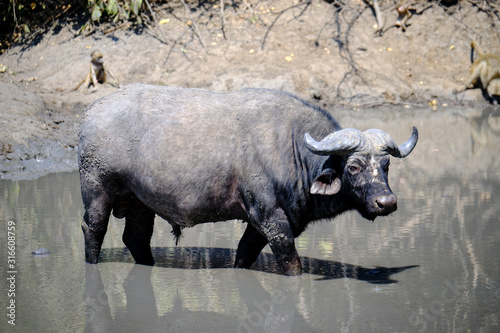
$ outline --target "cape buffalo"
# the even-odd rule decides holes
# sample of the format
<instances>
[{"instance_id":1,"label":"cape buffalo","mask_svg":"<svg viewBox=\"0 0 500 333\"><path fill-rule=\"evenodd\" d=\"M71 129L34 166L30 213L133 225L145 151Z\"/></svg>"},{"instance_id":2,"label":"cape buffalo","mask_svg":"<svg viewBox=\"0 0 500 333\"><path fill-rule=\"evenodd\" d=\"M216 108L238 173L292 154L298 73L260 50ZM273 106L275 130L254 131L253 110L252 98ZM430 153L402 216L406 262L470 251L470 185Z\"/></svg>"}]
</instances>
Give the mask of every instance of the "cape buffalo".
<instances>
[{"instance_id":1,"label":"cape buffalo","mask_svg":"<svg viewBox=\"0 0 500 333\"><path fill-rule=\"evenodd\" d=\"M82 195L85 211L82 227L84 233L86 262L96 264L107 227L110 212L119 219L125 217L123 240L138 264L154 265L150 244L155 214L171 223L177 241L182 229L201 223L238 219L248 223L237 250L235 267L249 268L268 242L284 274L301 275L302 268L294 242L311 221L333 217L348 210L355 209L368 220L396 211L397 201L388 184L389 155L400 158L407 156L417 144L418 132L414 126L410 139L399 147L387 133L374 129L363 132L355 129L342 129L329 113L285 92L269 90L249 89L231 93L218 93L202 90L133 84L98 100L88 107L84 115L79 135L78 153Z\"/></svg>"}]
</instances>

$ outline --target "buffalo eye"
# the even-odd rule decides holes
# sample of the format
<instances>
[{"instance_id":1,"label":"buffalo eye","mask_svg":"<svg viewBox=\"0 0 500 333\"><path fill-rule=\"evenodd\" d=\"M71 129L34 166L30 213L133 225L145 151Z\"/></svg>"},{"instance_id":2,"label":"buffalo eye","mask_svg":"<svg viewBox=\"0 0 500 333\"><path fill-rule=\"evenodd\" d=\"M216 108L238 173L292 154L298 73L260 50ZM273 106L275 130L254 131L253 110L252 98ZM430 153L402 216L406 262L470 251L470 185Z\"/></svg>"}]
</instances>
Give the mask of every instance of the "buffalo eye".
<instances>
[{"instance_id":1,"label":"buffalo eye","mask_svg":"<svg viewBox=\"0 0 500 333\"><path fill-rule=\"evenodd\" d=\"M355 164L352 164L348 166L348 171L351 175L355 175L357 174L361 171L361 167L359 165Z\"/></svg>"}]
</instances>

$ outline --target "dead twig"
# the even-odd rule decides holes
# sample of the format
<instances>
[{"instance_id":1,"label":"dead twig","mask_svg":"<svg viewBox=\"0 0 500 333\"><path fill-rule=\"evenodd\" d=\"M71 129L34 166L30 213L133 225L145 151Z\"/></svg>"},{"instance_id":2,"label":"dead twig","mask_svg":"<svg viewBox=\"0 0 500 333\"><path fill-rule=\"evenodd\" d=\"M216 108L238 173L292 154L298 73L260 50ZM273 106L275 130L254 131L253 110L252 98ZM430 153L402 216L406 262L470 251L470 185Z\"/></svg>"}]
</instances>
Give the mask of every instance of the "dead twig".
<instances>
[{"instance_id":1,"label":"dead twig","mask_svg":"<svg viewBox=\"0 0 500 333\"><path fill-rule=\"evenodd\" d=\"M378 28L377 29L375 33L377 33L380 35L382 35L383 34L384 22L380 9L379 5L377 0L373 0L373 7L375 11L377 23Z\"/></svg>"},{"instance_id":2,"label":"dead twig","mask_svg":"<svg viewBox=\"0 0 500 333\"><path fill-rule=\"evenodd\" d=\"M150 13L154 23L156 24L157 22L155 15L152 9L148 0L144 0L148 9Z\"/></svg>"},{"instance_id":3,"label":"dead twig","mask_svg":"<svg viewBox=\"0 0 500 333\"><path fill-rule=\"evenodd\" d=\"M224 5L224 0L220 0L220 4L221 20L221 28L224 39L228 39L226 37L225 30L225 26L226 22L225 18L224 9L225 3Z\"/></svg>"},{"instance_id":4,"label":"dead twig","mask_svg":"<svg viewBox=\"0 0 500 333\"><path fill-rule=\"evenodd\" d=\"M375 14L377 25L377 30L373 33L380 36L382 36L384 32L384 27L385 23L377 0L368 1L370 0L364 0L365 3L372 8L372 9Z\"/></svg>"},{"instance_id":5,"label":"dead twig","mask_svg":"<svg viewBox=\"0 0 500 333\"><path fill-rule=\"evenodd\" d=\"M112 26L108 29L104 29L102 30L103 34L107 34L113 32L117 30L126 30L133 24L129 21L116 25Z\"/></svg>"},{"instance_id":6,"label":"dead twig","mask_svg":"<svg viewBox=\"0 0 500 333\"><path fill-rule=\"evenodd\" d=\"M253 9L250 5L246 0L243 0L243 2L246 6L249 11L250 9L250 18L251 16L250 20L251 22L255 19L256 19L255 13Z\"/></svg>"},{"instance_id":7,"label":"dead twig","mask_svg":"<svg viewBox=\"0 0 500 333\"><path fill-rule=\"evenodd\" d=\"M474 6L480 11L484 12L485 13L489 16L494 16L498 19L500 19L500 13L499 15L500 8L497 3L498 2L493 0L491 4L489 0L482 0L482 5L480 4L476 1L470 0L466 0Z\"/></svg>"},{"instance_id":8,"label":"dead twig","mask_svg":"<svg viewBox=\"0 0 500 333\"><path fill-rule=\"evenodd\" d=\"M201 33L195 20L193 18L189 21L191 21L194 28L193 32L195 33L199 40L203 48L208 52L208 50L205 44L201 35ZM186 11L189 13L191 12L190 8L187 5L184 0L181 0L181 1L184 6ZM189 24L188 25L189 27Z\"/></svg>"},{"instance_id":9,"label":"dead twig","mask_svg":"<svg viewBox=\"0 0 500 333\"><path fill-rule=\"evenodd\" d=\"M282 15L289 10L305 5L306 5L306 10L308 6L311 5L311 1L307 1L307 2L297 4L289 7L281 11L276 17L269 27L264 36L263 41L261 45L261 49L263 50L268 36L271 30L274 26L277 21L281 16Z\"/></svg>"},{"instance_id":10,"label":"dead twig","mask_svg":"<svg viewBox=\"0 0 500 333\"><path fill-rule=\"evenodd\" d=\"M356 106L362 108L373 108L388 105L398 106L402 106L418 108L422 108L428 105L424 103L416 103L412 102L398 101L383 100L381 101L370 102L357 104Z\"/></svg>"}]
</instances>

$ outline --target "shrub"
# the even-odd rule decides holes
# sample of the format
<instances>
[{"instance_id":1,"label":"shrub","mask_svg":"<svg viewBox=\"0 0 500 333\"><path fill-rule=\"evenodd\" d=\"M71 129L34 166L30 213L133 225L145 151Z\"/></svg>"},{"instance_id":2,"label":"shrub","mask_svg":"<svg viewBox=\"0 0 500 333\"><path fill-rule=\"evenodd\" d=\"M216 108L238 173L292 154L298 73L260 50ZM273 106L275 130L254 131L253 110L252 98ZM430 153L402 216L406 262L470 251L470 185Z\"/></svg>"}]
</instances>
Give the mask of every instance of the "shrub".
<instances>
[{"instance_id":1,"label":"shrub","mask_svg":"<svg viewBox=\"0 0 500 333\"><path fill-rule=\"evenodd\" d=\"M63 19L69 20L77 12L84 12L88 15L88 19L80 31L92 32L99 23L107 22L114 23L134 20L141 24L141 10L143 6L149 0L7 0L5 5L0 5L0 50L7 48L14 42L18 42L24 36L30 35L34 32L38 32L45 29L56 20Z\"/></svg>"},{"instance_id":2,"label":"shrub","mask_svg":"<svg viewBox=\"0 0 500 333\"><path fill-rule=\"evenodd\" d=\"M136 18L140 19L139 12L142 6L143 2L142 0L87 0L87 6L91 15L91 20L95 22L100 20L107 15L111 18L113 22L121 21L126 21L135 16Z\"/></svg>"}]
</instances>

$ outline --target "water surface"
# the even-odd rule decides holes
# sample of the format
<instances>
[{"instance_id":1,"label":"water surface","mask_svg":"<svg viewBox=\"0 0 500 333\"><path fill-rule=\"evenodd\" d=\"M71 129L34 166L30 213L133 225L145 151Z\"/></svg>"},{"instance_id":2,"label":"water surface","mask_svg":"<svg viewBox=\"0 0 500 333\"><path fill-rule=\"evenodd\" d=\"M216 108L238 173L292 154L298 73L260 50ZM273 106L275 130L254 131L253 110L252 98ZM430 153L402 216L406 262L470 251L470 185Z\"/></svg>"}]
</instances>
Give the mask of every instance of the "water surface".
<instances>
[{"instance_id":1,"label":"water surface","mask_svg":"<svg viewBox=\"0 0 500 333\"><path fill-rule=\"evenodd\" d=\"M111 219L100 263L96 265L85 264L82 232L79 225L83 214L77 173L59 173L28 181L0 181L0 258L1 262L0 331L39 332L402 332L498 332L500 328L500 259L500 111L488 108L484 110L463 110L343 111L335 115L344 127L356 127L362 130L373 127L387 130L399 143L409 138L412 124L419 128L420 140L415 150L407 159L391 159L390 185L398 197L398 210L388 217L377 218L374 223L364 220L355 211L311 225L296 241L306 272L299 278L283 277L277 274L274 260L267 246L252 271L231 269L236 247L246 225L236 221L201 225L185 230L179 246L175 246L168 224L157 217L152 244L157 262L155 267L135 266L121 240L124 225L123 220ZM15 297L6 294L11 286L8 271L8 221L15 223L16 250L15 257ZM15 299L15 326L8 325L7 306ZM51 254L35 257L30 252L46 247Z\"/></svg>"}]
</instances>

